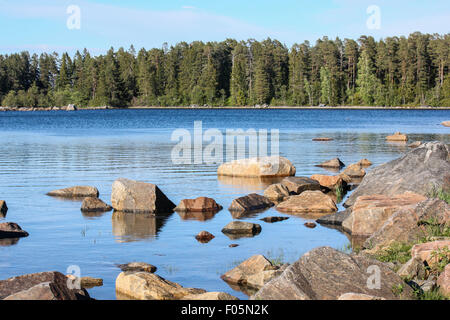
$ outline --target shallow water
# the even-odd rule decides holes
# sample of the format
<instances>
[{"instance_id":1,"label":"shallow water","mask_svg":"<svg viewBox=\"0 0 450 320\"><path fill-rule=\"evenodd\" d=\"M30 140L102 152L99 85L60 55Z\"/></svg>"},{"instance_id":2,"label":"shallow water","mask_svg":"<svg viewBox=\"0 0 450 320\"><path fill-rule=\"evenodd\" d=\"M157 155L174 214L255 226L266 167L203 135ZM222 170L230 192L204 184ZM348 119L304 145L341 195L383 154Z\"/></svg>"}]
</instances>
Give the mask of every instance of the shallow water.
<instances>
[{"instance_id":1,"label":"shallow water","mask_svg":"<svg viewBox=\"0 0 450 320\"><path fill-rule=\"evenodd\" d=\"M5 220L0 218L0 222L13 221L31 234L13 245L3 244L0 248L0 279L28 273L55 270L65 273L69 266L78 265L82 275L104 278L104 286L88 290L95 299L115 299L115 279L120 272L116 265L133 261L144 261L157 266L159 275L184 286L203 288L209 291L224 291L243 299L248 298L242 293L235 291L220 279L220 275L254 254L263 254L272 259L293 262L306 252L318 246L329 246L339 249L347 248L349 242L347 237L337 231L319 226L315 230L304 227L305 219L293 216L281 223L269 224L258 220L267 216L287 216L273 209L242 219L262 224L262 233L254 238L230 240L220 230L233 219L227 208L234 198L253 192L263 192L265 185L256 181L244 185L237 179L218 179L216 173L217 165L174 165L171 161L171 151L176 143L171 141L171 133L178 128L193 131L194 121L203 121L203 129L280 129L280 154L291 160L297 168L297 176L309 176L316 173L333 174L314 165L338 156L344 163L349 164L368 157L376 166L398 157L408 151L406 144L386 143L384 137L398 131L409 134L410 140L450 142L449 129L439 125L442 121L450 119L450 112L446 110L97 110L72 112L16 112L0 113L0 139L1 143L0 172L0 199L6 200L9 210ZM110 202L111 185L119 176L157 184L176 205L182 199L203 196L212 197L226 209L201 222L194 217L184 217L176 213L164 218L154 218L143 215L118 215L111 212L97 215L85 215L80 212L80 201L65 201L45 196L48 191L75 185L92 185L97 187L103 200ZM204 229L217 237L208 244L199 244L193 237ZM312 142L315 137L333 137L333 142ZM228 248L231 243L240 244L237 248Z\"/></svg>"}]
</instances>

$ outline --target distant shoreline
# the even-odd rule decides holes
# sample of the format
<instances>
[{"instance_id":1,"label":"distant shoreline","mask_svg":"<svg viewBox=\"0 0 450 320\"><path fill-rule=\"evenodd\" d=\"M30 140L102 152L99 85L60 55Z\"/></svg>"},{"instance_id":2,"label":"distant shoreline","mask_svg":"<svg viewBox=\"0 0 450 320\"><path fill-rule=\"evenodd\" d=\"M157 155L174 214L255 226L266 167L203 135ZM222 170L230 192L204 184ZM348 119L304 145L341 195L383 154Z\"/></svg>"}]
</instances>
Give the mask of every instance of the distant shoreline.
<instances>
[{"instance_id":1,"label":"distant shoreline","mask_svg":"<svg viewBox=\"0 0 450 320\"><path fill-rule=\"evenodd\" d=\"M404 106L394 107L359 106L327 106L323 107L317 106L270 106L266 107L244 106L222 106L218 107L208 106L197 106L193 107L189 106L142 106L120 107L114 107L107 106L103 107L82 107L75 110L68 110L64 107L31 108L27 107L15 107L11 108L7 107L0 107L0 112L27 112L50 111L71 111L94 110L124 110L128 109L133 110L164 110L162 109L171 110L222 110L220 109L229 110L450 110L450 107L408 107Z\"/></svg>"}]
</instances>

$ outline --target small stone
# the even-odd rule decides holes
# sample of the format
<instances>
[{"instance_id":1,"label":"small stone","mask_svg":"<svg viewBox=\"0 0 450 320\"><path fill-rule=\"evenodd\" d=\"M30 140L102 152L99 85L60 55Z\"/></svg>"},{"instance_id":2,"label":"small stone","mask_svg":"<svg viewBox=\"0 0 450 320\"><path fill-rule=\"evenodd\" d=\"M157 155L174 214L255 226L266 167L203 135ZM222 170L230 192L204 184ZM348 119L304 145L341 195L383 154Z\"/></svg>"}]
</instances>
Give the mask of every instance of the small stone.
<instances>
[{"instance_id":1,"label":"small stone","mask_svg":"<svg viewBox=\"0 0 450 320\"><path fill-rule=\"evenodd\" d=\"M334 141L334 139L332 138L325 137L321 138L314 138L313 141L318 142L325 142Z\"/></svg>"},{"instance_id":2,"label":"small stone","mask_svg":"<svg viewBox=\"0 0 450 320\"><path fill-rule=\"evenodd\" d=\"M231 248L235 248L239 246L238 244L230 244L229 247Z\"/></svg>"},{"instance_id":3,"label":"small stone","mask_svg":"<svg viewBox=\"0 0 450 320\"><path fill-rule=\"evenodd\" d=\"M211 240L215 238L215 236L210 233L206 231L202 231L194 238L198 239L196 240L202 243L207 243L211 241Z\"/></svg>"},{"instance_id":4,"label":"small stone","mask_svg":"<svg viewBox=\"0 0 450 320\"><path fill-rule=\"evenodd\" d=\"M281 184L274 184L270 186L265 190L264 195L267 198L272 201L279 201L283 200L288 197L290 196L289 190L287 187L280 183Z\"/></svg>"},{"instance_id":5,"label":"small stone","mask_svg":"<svg viewBox=\"0 0 450 320\"><path fill-rule=\"evenodd\" d=\"M421 141L418 141L414 142L408 145L409 148L417 148L421 146L422 142Z\"/></svg>"},{"instance_id":6,"label":"small stone","mask_svg":"<svg viewBox=\"0 0 450 320\"><path fill-rule=\"evenodd\" d=\"M317 227L316 223L310 222L308 222L303 225L306 226L308 228L313 229Z\"/></svg>"},{"instance_id":7,"label":"small stone","mask_svg":"<svg viewBox=\"0 0 450 320\"><path fill-rule=\"evenodd\" d=\"M289 217L267 217L259 220L266 222L267 223L274 223L284 221L289 219Z\"/></svg>"}]
</instances>

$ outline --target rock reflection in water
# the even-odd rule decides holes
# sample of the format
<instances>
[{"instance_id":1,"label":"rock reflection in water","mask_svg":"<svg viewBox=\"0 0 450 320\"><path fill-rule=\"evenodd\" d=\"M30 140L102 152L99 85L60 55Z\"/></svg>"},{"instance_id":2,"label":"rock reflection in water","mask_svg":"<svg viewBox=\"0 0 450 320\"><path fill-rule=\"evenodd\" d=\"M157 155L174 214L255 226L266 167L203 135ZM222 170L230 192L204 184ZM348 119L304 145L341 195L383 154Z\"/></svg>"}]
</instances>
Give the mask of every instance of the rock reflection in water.
<instances>
[{"instance_id":1,"label":"rock reflection in water","mask_svg":"<svg viewBox=\"0 0 450 320\"><path fill-rule=\"evenodd\" d=\"M218 176L218 180L221 184L225 185L229 185L234 187L238 187L241 189L249 191L256 191L266 189L269 185L280 183L283 179L282 177L270 178L248 178L240 177L222 176Z\"/></svg>"},{"instance_id":2,"label":"rock reflection in water","mask_svg":"<svg viewBox=\"0 0 450 320\"><path fill-rule=\"evenodd\" d=\"M0 246L6 247L9 246L17 245L20 239L21 238L8 238L4 239L0 239Z\"/></svg>"},{"instance_id":3,"label":"rock reflection in water","mask_svg":"<svg viewBox=\"0 0 450 320\"><path fill-rule=\"evenodd\" d=\"M202 221L202 222L210 220L214 218L215 216L219 211L211 211L199 212L189 211L181 212L177 211L178 215L180 216L182 220L191 220Z\"/></svg>"},{"instance_id":4,"label":"rock reflection in water","mask_svg":"<svg viewBox=\"0 0 450 320\"><path fill-rule=\"evenodd\" d=\"M121 243L155 239L168 218L169 218L171 214L161 215L156 216L149 214L139 214L127 213L115 211L112 216L112 232L116 239L116 241Z\"/></svg>"}]
</instances>

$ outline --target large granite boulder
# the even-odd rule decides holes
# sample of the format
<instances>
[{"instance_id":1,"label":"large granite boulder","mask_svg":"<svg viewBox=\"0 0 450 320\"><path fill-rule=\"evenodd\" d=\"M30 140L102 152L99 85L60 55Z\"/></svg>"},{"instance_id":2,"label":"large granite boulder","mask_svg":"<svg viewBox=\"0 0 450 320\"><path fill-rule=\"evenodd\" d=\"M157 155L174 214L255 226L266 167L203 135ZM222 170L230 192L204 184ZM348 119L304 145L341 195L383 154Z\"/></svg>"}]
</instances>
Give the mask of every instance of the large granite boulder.
<instances>
[{"instance_id":1,"label":"large granite boulder","mask_svg":"<svg viewBox=\"0 0 450 320\"><path fill-rule=\"evenodd\" d=\"M5 222L7 223L0 223L0 239L17 238L27 237L29 235L28 232L24 231L18 224L9 222Z\"/></svg>"},{"instance_id":2,"label":"large granite boulder","mask_svg":"<svg viewBox=\"0 0 450 320\"><path fill-rule=\"evenodd\" d=\"M443 187L445 177L450 171L450 154L448 145L438 142L431 142L422 145L418 148L411 151L402 157L377 167L367 174L359 186L344 204L351 207L359 196L379 194L391 196L405 193L407 191L425 195L429 192L432 187Z\"/></svg>"},{"instance_id":3,"label":"large granite boulder","mask_svg":"<svg viewBox=\"0 0 450 320\"><path fill-rule=\"evenodd\" d=\"M121 272L116 280L116 290L118 299L141 300L180 300L187 296L192 295L203 294L207 292L201 289L189 288L185 288L178 284L167 280L153 273L141 272Z\"/></svg>"},{"instance_id":4,"label":"large granite boulder","mask_svg":"<svg viewBox=\"0 0 450 320\"><path fill-rule=\"evenodd\" d=\"M308 214L328 214L336 212L338 209L335 203L331 198L320 191L306 191L298 195L289 197L286 201L281 202L276 208L279 211L285 213L305 215Z\"/></svg>"},{"instance_id":5,"label":"large granite boulder","mask_svg":"<svg viewBox=\"0 0 450 320\"><path fill-rule=\"evenodd\" d=\"M198 197L200 198L192 199L185 199L181 201L179 205L175 208L175 211L182 212L217 212L221 210L222 210L222 206L216 203L215 199L204 197Z\"/></svg>"},{"instance_id":6,"label":"large granite boulder","mask_svg":"<svg viewBox=\"0 0 450 320\"><path fill-rule=\"evenodd\" d=\"M364 247L374 249L381 248L388 245L391 241L402 243L413 243L428 235L429 222L439 225L450 225L450 205L443 201L438 199L427 199L412 207L410 206L402 207L397 210L387 219L383 225L368 238L364 244Z\"/></svg>"},{"instance_id":7,"label":"large granite boulder","mask_svg":"<svg viewBox=\"0 0 450 320\"><path fill-rule=\"evenodd\" d=\"M355 236L362 237L368 237L381 228L384 224L399 208L411 210L420 202L427 200L424 196L408 192L402 195L390 196L381 195L363 196L359 197L352 208L352 214L344 221L342 225L345 231Z\"/></svg>"},{"instance_id":8,"label":"large granite boulder","mask_svg":"<svg viewBox=\"0 0 450 320\"><path fill-rule=\"evenodd\" d=\"M77 288L69 288L68 285L70 282L66 276L58 272L41 272L43 273L28 274L0 281L0 300L4 299L5 300L88 300L90 299L87 291Z\"/></svg>"},{"instance_id":9,"label":"large granite boulder","mask_svg":"<svg viewBox=\"0 0 450 320\"><path fill-rule=\"evenodd\" d=\"M328 247L321 247L308 252L296 262L285 270L282 274L265 285L251 298L255 300L336 300L344 294L348 293L363 294L392 300L413 298L413 290L404 283L402 279L387 266L381 262L359 255L349 255ZM395 288L402 288L396 291Z\"/></svg>"},{"instance_id":10,"label":"large granite boulder","mask_svg":"<svg viewBox=\"0 0 450 320\"><path fill-rule=\"evenodd\" d=\"M221 176L248 177L279 177L294 176L296 172L296 169L290 161L284 157L274 156L266 157L236 160L231 162L222 164L218 169L218 175Z\"/></svg>"},{"instance_id":11,"label":"large granite boulder","mask_svg":"<svg viewBox=\"0 0 450 320\"><path fill-rule=\"evenodd\" d=\"M97 198L99 196L99 192L97 188L90 186L73 186L75 187L71 187L63 189L55 190L48 193L46 194L49 196L65 198L80 198L93 197Z\"/></svg>"},{"instance_id":12,"label":"large granite boulder","mask_svg":"<svg viewBox=\"0 0 450 320\"><path fill-rule=\"evenodd\" d=\"M305 191L311 191L320 190L321 188L320 183L316 180L311 179L307 177L288 177L284 179L283 179L281 183L283 185L289 190L290 194L298 195Z\"/></svg>"},{"instance_id":13,"label":"large granite boulder","mask_svg":"<svg viewBox=\"0 0 450 320\"><path fill-rule=\"evenodd\" d=\"M267 198L263 196L256 194L251 194L249 195L234 199L228 210L233 213L249 213L261 210L264 210L275 205Z\"/></svg>"},{"instance_id":14,"label":"large granite boulder","mask_svg":"<svg viewBox=\"0 0 450 320\"><path fill-rule=\"evenodd\" d=\"M167 198L167 197L157 186L153 184L121 178L114 181L112 188L111 201L113 208L117 211L129 213L140 213L163 214L172 213L175 207L175 204Z\"/></svg>"}]
</instances>

